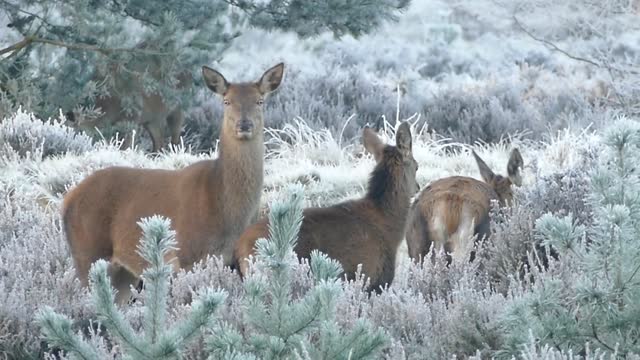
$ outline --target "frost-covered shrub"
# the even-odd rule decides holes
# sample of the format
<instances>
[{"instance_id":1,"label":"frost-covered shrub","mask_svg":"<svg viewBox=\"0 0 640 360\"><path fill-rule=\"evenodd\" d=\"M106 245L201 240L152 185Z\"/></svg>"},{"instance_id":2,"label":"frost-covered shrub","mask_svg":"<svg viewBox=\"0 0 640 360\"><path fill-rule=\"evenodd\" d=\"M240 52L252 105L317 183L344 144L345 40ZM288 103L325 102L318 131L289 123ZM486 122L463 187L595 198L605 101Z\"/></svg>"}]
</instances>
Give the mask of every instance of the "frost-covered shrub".
<instances>
[{"instance_id":1,"label":"frost-covered shrub","mask_svg":"<svg viewBox=\"0 0 640 360\"><path fill-rule=\"evenodd\" d=\"M33 315L39 307L47 305L76 318L82 318L91 313L82 288L75 274L59 223L59 217L56 211L47 211L34 201L35 193L23 190L19 185L10 185L0 181L0 357L19 358L35 357L44 349L41 344L39 331L33 321Z\"/></svg>"},{"instance_id":2,"label":"frost-covered shrub","mask_svg":"<svg viewBox=\"0 0 640 360\"><path fill-rule=\"evenodd\" d=\"M363 73L358 66L342 66L338 64L312 72L289 68L282 85L265 104L265 126L280 129L300 118L304 119L313 130L329 130L338 140L348 140L358 136L359 129L366 124L376 124L384 118L393 123L398 115L404 119L419 114L419 125L426 123L430 130L459 142L471 144L477 141L495 142L510 135L521 133L527 138L538 140L552 132L569 127L585 127L592 123L598 127L609 114L603 109L592 107L581 90L565 84L546 91L544 81L535 76L531 80L514 66L510 71L515 73L508 78L499 80L482 78L477 80L478 85L468 86L463 83L458 84L452 76L450 81L440 80L436 90L429 94L418 85L409 85L409 90L402 88L399 100L394 82L384 73ZM198 105L191 109L185 124L185 142L196 150L205 150L213 147L217 139L223 111L220 99L201 92L198 96ZM416 79L411 84L424 80Z\"/></svg>"},{"instance_id":3,"label":"frost-covered shrub","mask_svg":"<svg viewBox=\"0 0 640 360\"><path fill-rule=\"evenodd\" d=\"M555 249L543 246L542 242L535 234L535 222L539 217L548 212L566 215L570 214L582 224L590 224L592 220L592 208L587 200L589 192L589 180L587 170L581 168L539 177L533 186L515 193L514 206L507 208L492 207L491 213L492 219L491 225L492 229L490 238L483 244L486 248L479 256L483 257L482 268L491 276L493 289L501 293L506 294L514 279L521 280L531 266L547 267L552 258L557 258L558 254Z\"/></svg>"},{"instance_id":4,"label":"frost-covered shrub","mask_svg":"<svg viewBox=\"0 0 640 360\"><path fill-rule=\"evenodd\" d=\"M410 359L435 359L450 358L454 353L459 357L468 356L478 350L489 354L500 347L501 337L496 325L502 308L507 301L503 296L489 292L487 282L477 276L475 271L477 264L463 264L447 268L444 257L433 264L428 260L421 265L411 264L407 270L409 274L406 279L396 279L390 289L379 296L370 298L366 307L355 302L349 305L364 307L362 313L376 324L386 329L394 339L400 343L396 346ZM397 355L389 353L387 359L398 359Z\"/></svg>"},{"instance_id":5,"label":"frost-covered shrub","mask_svg":"<svg viewBox=\"0 0 640 360\"><path fill-rule=\"evenodd\" d=\"M64 125L62 120L51 119L44 122L36 118L31 114L20 109L10 117L0 120L0 155L6 154L10 151L17 152L22 158L28 154L45 157L67 153L79 154L88 151L92 146L92 142L91 138L83 134L76 134L73 129Z\"/></svg>"},{"instance_id":6,"label":"frost-covered shrub","mask_svg":"<svg viewBox=\"0 0 640 360\"><path fill-rule=\"evenodd\" d=\"M638 152L640 148L640 127L636 121L621 119L610 126L603 135L603 143L607 146L596 167L589 171L590 183L588 202L593 209L591 221L583 225L571 215L546 213L536 221L535 233L543 244L555 248L559 254L559 261L553 264L547 272L535 274L535 282L528 292L509 305L502 321L506 337L504 350L508 354L516 354L531 334L538 343L550 345L562 351L583 352L585 340L593 343L609 354L617 353L623 357L640 352L637 336L640 331L640 301L640 281L636 278L640 272L640 249L638 245L640 224L640 179L637 173L639 162Z\"/></svg>"},{"instance_id":7,"label":"frost-covered shrub","mask_svg":"<svg viewBox=\"0 0 640 360\"><path fill-rule=\"evenodd\" d=\"M599 125L603 121L601 113L593 110L581 95L568 88L565 93L552 93L542 94L535 98L525 98L528 84L521 79L520 82L505 81L492 85L475 88L456 87L447 89L424 101L422 112L426 121L433 130L458 142L471 143L476 141L495 142L510 135L521 133L530 139L540 139L550 130L554 132L569 126L584 127L593 122Z\"/></svg>"},{"instance_id":8,"label":"frost-covered shrub","mask_svg":"<svg viewBox=\"0 0 640 360\"><path fill-rule=\"evenodd\" d=\"M545 266L538 266L544 238L536 236L535 220L546 212L573 216L578 225L593 227L595 217L592 202L583 200L590 193L588 168L603 161L599 134L572 130L545 141L517 141L525 157L524 184L516 194L516 207L499 212L493 222L493 237L478 251L475 263L447 265L441 260L419 265L407 262L406 248L402 246L394 283L382 294L369 297L362 289L367 287L365 279L339 283L341 290L335 301L335 318L340 329L353 329L359 319L366 319L390 338L380 357L386 359L458 358L504 356L512 355L535 358L536 354L549 354L539 336L537 322L531 322L537 342L531 344L526 323L515 332L504 326L505 313L519 304L532 304L531 293L554 277L567 282L562 285L571 288L568 264L558 248ZM111 165L172 169L181 168L197 160L212 158L211 154L195 155L184 149L151 157L138 150L119 151L107 143L78 156L70 153L44 159L13 156L1 160L0 193L0 358L52 358L61 354L44 354L45 348L33 321L33 314L42 306L51 306L55 311L69 315L74 322L72 331L82 335L104 354L122 355L121 349L110 342L108 331L86 321L96 316L87 292L77 282L59 221L60 200L66 190L96 169ZM297 122L283 131L270 131L265 162L264 206L279 197L290 182L304 184L307 205L324 206L362 193L373 164L373 158L361 156L361 145L338 139L328 131L315 131L304 122ZM168 323L177 323L188 317L194 294L210 287L224 289L229 295L219 311L219 319L246 339L251 338L252 327L248 325L246 306L247 292L237 273L223 267L218 257L208 257L188 271L181 270L172 278L168 306L174 310L168 314ZM419 164L420 182L456 174L478 177L475 162L462 151L446 151L446 146L428 133L415 138L414 153ZM292 299L301 299L316 283L310 263L291 263L290 279ZM491 166L504 166L509 149L503 143L475 147ZM121 310L135 332L144 328L144 291L131 306ZM216 332L209 331L196 338L184 351L184 358L205 358L208 354L204 340ZM392 126L386 123L385 138L392 138ZM604 348L591 341L591 349ZM34 201L44 195L49 202ZM582 339L575 348L586 346ZM555 351L551 356L564 357Z\"/></svg>"}]
</instances>

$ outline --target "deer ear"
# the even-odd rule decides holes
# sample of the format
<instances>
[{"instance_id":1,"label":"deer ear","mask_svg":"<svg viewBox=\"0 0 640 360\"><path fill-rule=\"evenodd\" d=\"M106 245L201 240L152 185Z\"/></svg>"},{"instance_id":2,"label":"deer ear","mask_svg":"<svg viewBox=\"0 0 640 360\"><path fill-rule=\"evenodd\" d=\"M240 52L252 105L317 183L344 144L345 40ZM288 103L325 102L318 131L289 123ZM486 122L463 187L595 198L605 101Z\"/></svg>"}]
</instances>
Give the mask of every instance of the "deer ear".
<instances>
[{"instance_id":1,"label":"deer ear","mask_svg":"<svg viewBox=\"0 0 640 360\"><path fill-rule=\"evenodd\" d=\"M366 150L374 156L376 162L379 162L382 158L384 147L385 145L374 130L366 126L363 130L363 144Z\"/></svg>"},{"instance_id":2,"label":"deer ear","mask_svg":"<svg viewBox=\"0 0 640 360\"><path fill-rule=\"evenodd\" d=\"M412 150L412 139L411 134L410 127L408 122L402 122L399 126L396 132L396 146L403 155L407 155L411 154Z\"/></svg>"},{"instance_id":3,"label":"deer ear","mask_svg":"<svg viewBox=\"0 0 640 360\"><path fill-rule=\"evenodd\" d=\"M491 183L495 177L495 175L493 172L487 165L477 154L473 149L472 153L477 163L482 179L487 183Z\"/></svg>"},{"instance_id":4,"label":"deer ear","mask_svg":"<svg viewBox=\"0 0 640 360\"><path fill-rule=\"evenodd\" d=\"M258 86L262 94L266 94L275 90L279 87L283 77L284 67L284 63L280 63L267 70L262 76L258 83Z\"/></svg>"},{"instance_id":5,"label":"deer ear","mask_svg":"<svg viewBox=\"0 0 640 360\"><path fill-rule=\"evenodd\" d=\"M521 170L524 165L523 159L518 149L514 148L511 152L509 160L507 166L507 173L509 178L511 182L517 186L521 186L522 182Z\"/></svg>"},{"instance_id":6,"label":"deer ear","mask_svg":"<svg viewBox=\"0 0 640 360\"><path fill-rule=\"evenodd\" d=\"M229 84L222 74L217 71L210 68L204 65L202 68L203 77L208 88L217 94L224 95L227 91Z\"/></svg>"}]
</instances>

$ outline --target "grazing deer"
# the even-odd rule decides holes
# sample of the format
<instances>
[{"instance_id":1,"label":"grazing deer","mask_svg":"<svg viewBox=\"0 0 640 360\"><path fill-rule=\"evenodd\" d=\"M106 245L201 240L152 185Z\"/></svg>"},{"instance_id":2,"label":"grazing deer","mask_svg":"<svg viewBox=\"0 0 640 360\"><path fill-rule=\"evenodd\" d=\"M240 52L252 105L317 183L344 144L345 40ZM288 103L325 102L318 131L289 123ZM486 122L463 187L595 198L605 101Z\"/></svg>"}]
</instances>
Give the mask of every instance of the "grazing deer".
<instances>
[{"instance_id":1,"label":"grazing deer","mask_svg":"<svg viewBox=\"0 0 640 360\"><path fill-rule=\"evenodd\" d=\"M523 160L518 149L512 149L507 167L508 178L495 174L473 150L472 153L478 165L483 182L469 177L456 176L444 178L435 181L424 188L411 206L411 212L407 230L406 239L410 257L417 260L426 256L433 243L435 252L444 250L448 254L453 253L453 258L460 258L468 256L474 234L478 240L489 235L490 231L490 222L489 213L491 200L498 200L501 206L510 205L513 197L512 185L521 186L521 177L520 170L523 166ZM453 259L447 254L448 264ZM476 253L471 252L471 261Z\"/></svg>"},{"instance_id":2,"label":"grazing deer","mask_svg":"<svg viewBox=\"0 0 640 360\"><path fill-rule=\"evenodd\" d=\"M102 114L96 118L91 119L78 116L72 110L66 113L68 124L74 128L85 131L97 127L112 125L122 121L128 121L142 125L149 134L152 140L153 152L157 152L164 147L165 135L168 128L171 139L171 144L176 145L180 144L180 137L184 116L180 106L169 107L160 94L153 93L149 94L145 93L139 80L135 80L133 85L136 90L142 92L142 108L137 116L124 111L120 96L114 94L95 98L95 107L100 109ZM178 82L177 89L182 89L192 85L191 74L187 72L178 74ZM130 146L131 139L127 137L121 148L126 148ZM97 74L93 80L100 79Z\"/></svg>"},{"instance_id":3,"label":"grazing deer","mask_svg":"<svg viewBox=\"0 0 640 360\"><path fill-rule=\"evenodd\" d=\"M129 284L135 284L146 265L135 250L142 232L136 223L141 218L157 214L170 218L178 245L177 257L172 266L190 269L193 263L210 254L221 255L227 266L231 264L234 242L246 227L257 220L263 183L264 141L263 101L266 95L278 88L283 76L284 64L280 63L265 72L257 83L230 83L218 72L205 66L202 71L207 88L224 97L224 112L217 159L200 161L179 170L141 169L121 167L111 167L99 170L85 179L65 196L62 213L67 238L80 280L86 285L88 271L92 263L101 258L110 259L114 285L119 291L119 302L127 301L129 293Z\"/></svg>"},{"instance_id":4,"label":"grazing deer","mask_svg":"<svg viewBox=\"0 0 640 360\"><path fill-rule=\"evenodd\" d=\"M377 163L370 177L367 194L361 199L343 202L329 207L303 209L303 220L295 250L299 258L309 258L312 250L316 249L339 261L348 277L353 279L358 265L362 263L362 270L370 279L370 290L380 291L380 286L391 283L394 277L396 253L399 245L403 239L405 226L411 198L419 189L415 178L418 165L412 154L412 142L410 129L408 123L404 121L399 127L396 134L396 146L385 145L374 131L368 127L363 130L363 142L365 147L374 157ZM247 275L248 265L247 257L255 253L254 245L258 239L268 237L268 219L263 219L247 229L236 243L235 260L242 276Z\"/></svg>"}]
</instances>

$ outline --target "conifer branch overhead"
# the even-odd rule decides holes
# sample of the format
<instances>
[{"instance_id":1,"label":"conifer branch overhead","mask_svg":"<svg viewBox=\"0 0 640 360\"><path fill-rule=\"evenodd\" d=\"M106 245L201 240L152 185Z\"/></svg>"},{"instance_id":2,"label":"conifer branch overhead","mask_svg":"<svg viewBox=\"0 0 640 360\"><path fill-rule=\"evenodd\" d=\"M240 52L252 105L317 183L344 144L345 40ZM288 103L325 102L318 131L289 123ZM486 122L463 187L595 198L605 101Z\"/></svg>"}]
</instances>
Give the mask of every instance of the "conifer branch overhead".
<instances>
[{"instance_id":1,"label":"conifer branch overhead","mask_svg":"<svg viewBox=\"0 0 640 360\"><path fill-rule=\"evenodd\" d=\"M165 56L169 53L164 52L141 49L137 47L133 48L107 48L94 46L86 44L70 44L59 41L32 36L28 36L19 42L0 50L0 55L3 55L7 53L19 51L28 46L34 44L45 44L64 48L72 50L87 51L97 52L105 55L127 52L149 55Z\"/></svg>"}]
</instances>

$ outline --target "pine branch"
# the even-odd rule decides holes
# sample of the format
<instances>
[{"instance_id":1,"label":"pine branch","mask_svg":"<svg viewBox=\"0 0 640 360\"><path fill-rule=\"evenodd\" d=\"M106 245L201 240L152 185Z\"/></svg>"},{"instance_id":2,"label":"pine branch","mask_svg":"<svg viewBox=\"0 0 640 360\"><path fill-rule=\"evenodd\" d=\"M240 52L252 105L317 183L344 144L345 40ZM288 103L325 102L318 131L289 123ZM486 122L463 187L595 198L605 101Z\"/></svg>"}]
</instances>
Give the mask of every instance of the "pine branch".
<instances>
[{"instance_id":1,"label":"pine branch","mask_svg":"<svg viewBox=\"0 0 640 360\"><path fill-rule=\"evenodd\" d=\"M145 18L138 16L134 14L130 11L126 9L126 5L124 8L117 0L112 0L112 3L116 5L116 7L122 11L126 16L139 21L147 25L151 25L156 27L160 27L162 24L153 21L147 18Z\"/></svg>"},{"instance_id":2,"label":"pine branch","mask_svg":"<svg viewBox=\"0 0 640 360\"><path fill-rule=\"evenodd\" d=\"M591 324L592 328L592 334L595 340L596 340L602 345L609 350L613 352L614 352L617 350L607 344L599 338L595 325L596 324L592 322Z\"/></svg>"},{"instance_id":3,"label":"pine branch","mask_svg":"<svg viewBox=\"0 0 640 360\"><path fill-rule=\"evenodd\" d=\"M256 5L255 4L240 0L241 1L233 0L223 0L221 1L229 5L237 8L248 14L250 13L250 10L254 10L256 9Z\"/></svg>"},{"instance_id":4,"label":"pine branch","mask_svg":"<svg viewBox=\"0 0 640 360\"><path fill-rule=\"evenodd\" d=\"M114 304L114 295L107 272L108 263L102 259L95 262L91 267L89 275L91 296L95 305L98 317L112 334L115 335L124 347L138 356L144 357L145 353L145 347L141 342L136 339L134 330Z\"/></svg>"},{"instance_id":5,"label":"pine branch","mask_svg":"<svg viewBox=\"0 0 640 360\"><path fill-rule=\"evenodd\" d=\"M20 50L25 47L32 43L32 39L28 38L25 38L19 42L12 45L6 48L0 50L0 56L10 52L12 53L12 54L8 56L12 56Z\"/></svg>"},{"instance_id":6,"label":"pine branch","mask_svg":"<svg viewBox=\"0 0 640 360\"><path fill-rule=\"evenodd\" d=\"M101 258L92 265L89 276L91 294L99 320L103 323L112 337L122 348L123 357L131 359L172 359L179 358L181 349L198 334L204 326L210 322L215 313L224 302L227 295L223 290L214 291L208 288L203 291L192 304L190 314L184 319L174 324L169 329L166 325L166 306L171 268L165 261L165 256L175 249L175 234L170 228L170 220L156 215L149 218L143 218L138 223L143 229L143 235L139 247L139 253L151 265L143 272L148 285L156 287L156 292L152 289L145 293L144 315L146 336L142 337L136 333L121 311L114 305L114 292L111 286L111 280L107 274L109 263ZM98 358L92 346L71 332L71 321L64 316L56 314L51 309L44 309L39 317L43 332L49 342L60 347L64 350L80 354L82 359L93 360Z\"/></svg>"},{"instance_id":7,"label":"pine branch","mask_svg":"<svg viewBox=\"0 0 640 360\"><path fill-rule=\"evenodd\" d=\"M626 290L627 286L633 279L638 273L640 270L640 264L638 264L631 275L630 276L623 284L621 290L622 291Z\"/></svg>"},{"instance_id":8,"label":"pine branch","mask_svg":"<svg viewBox=\"0 0 640 360\"><path fill-rule=\"evenodd\" d=\"M86 360L98 360L100 357L94 348L81 339L71 331L71 322L66 316L57 314L53 309L47 306L40 311L36 316L35 321L38 322L44 334L52 345L60 347L69 352L75 354L79 359Z\"/></svg>"},{"instance_id":9,"label":"pine branch","mask_svg":"<svg viewBox=\"0 0 640 360\"><path fill-rule=\"evenodd\" d=\"M127 52L132 53L139 53L149 55L154 55L165 56L170 54L169 53L149 50L143 50L138 47L130 48L106 48L85 44L70 44L60 41L37 37L32 35L24 38L23 40L8 47L0 50L0 56L10 52L16 52L32 44L38 43L56 46L74 50L98 52L105 55L109 55L115 53L123 53Z\"/></svg>"}]
</instances>

